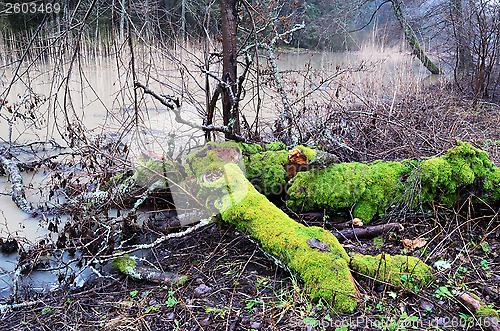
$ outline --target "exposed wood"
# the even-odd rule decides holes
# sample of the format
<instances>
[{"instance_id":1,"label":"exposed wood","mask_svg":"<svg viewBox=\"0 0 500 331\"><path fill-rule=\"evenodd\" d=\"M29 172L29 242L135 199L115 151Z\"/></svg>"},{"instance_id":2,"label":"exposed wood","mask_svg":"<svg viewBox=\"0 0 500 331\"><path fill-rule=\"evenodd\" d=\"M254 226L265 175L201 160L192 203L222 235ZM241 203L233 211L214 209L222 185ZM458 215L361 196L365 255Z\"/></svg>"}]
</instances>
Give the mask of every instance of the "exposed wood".
<instances>
[{"instance_id":1,"label":"exposed wood","mask_svg":"<svg viewBox=\"0 0 500 331\"><path fill-rule=\"evenodd\" d=\"M480 320L483 324L488 330L496 331L500 331L500 325L498 317L494 316L490 316L479 314L478 313L487 306L476 297L469 293L465 291L456 297L469 311L478 316L482 320Z\"/></svg>"}]
</instances>

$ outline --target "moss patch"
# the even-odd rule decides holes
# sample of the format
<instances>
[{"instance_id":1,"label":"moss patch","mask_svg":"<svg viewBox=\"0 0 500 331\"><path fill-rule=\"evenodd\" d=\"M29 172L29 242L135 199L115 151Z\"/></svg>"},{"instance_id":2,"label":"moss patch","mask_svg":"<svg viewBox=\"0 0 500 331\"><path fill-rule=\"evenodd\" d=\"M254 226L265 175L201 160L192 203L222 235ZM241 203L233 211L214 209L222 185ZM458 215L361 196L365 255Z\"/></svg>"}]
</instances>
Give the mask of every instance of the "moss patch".
<instances>
[{"instance_id":1,"label":"moss patch","mask_svg":"<svg viewBox=\"0 0 500 331\"><path fill-rule=\"evenodd\" d=\"M250 181L258 190L260 192L266 195L277 195L283 193L286 182L285 178L287 174L285 167L289 162L287 150L282 150L280 151L268 151L251 155L246 164L246 176Z\"/></svg>"},{"instance_id":2,"label":"moss patch","mask_svg":"<svg viewBox=\"0 0 500 331\"><path fill-rule=\"evenodd\" d=\"M481 307L476 313L477 316L483 316L494 317L499 318L499 315L497 311L490 306L484 305L485 306L481 306Z\"/></svg>"},{"instance_id":3,"label":"moss patch","mask_svg":"<svg viewBox=\"0 0 500 331\"><path fill-rule=\"evenodd\" d=\"M303 210L326 209L332 211L353 210L353 216L362 219L366 224L376 215L384 216L387 207L399 201L405 192L411 192L406 196L412 196L406 203L413 207L421 203L426 203L434 201L450 206L458 200L460 189L469 187L484 200L500 200L500 169L489 160L486 152L477 149L467 143L459 142L457 147L447 151L445 156L429 158L419 161L385 162L377 161L369 164L353 163L332 164L329 168L298 173L288 191L289 197L288 206L297 211Z\"/></svg>"},{"instance_id":4,"label":"moss patch","mask_svg":"<svg viewBox=\"0 0 500 331\"><path fill-rule=\"evenodd\" d=\"M122 273L131 277L134 279L139 280L141 279L141 275L135 271L135 267L136 263L135 259L134 259L127 254L124 255L124 256L116 258L112 260L112 266L116 269Z\"/></svg>"},{"instance_id":5,"label":"moss patch","mask_svg":"<svg viewBox=\"0 0 500 331\"><path fill-rule=\"evenodd\" d=\"M288 206L295 210L309 210L325 208L331 210L338 210L351 208L354 204L353 216L359 218L365 222L369 222L376 214L383 214L387 204L393 200L395 195L400 192L399 179L404 170L400 162L377 162L369 165L360 163L350 163L334 164L329 169L307 171L298 173L295 177L292 185L288 191L289 195Z\"/></svg>"},{"instance_id":6,"label":"moss patch","mask_svg":"<svg viewBox=\"0 0 500 331\"><path fill-rule=\"evenodd\" d=\"M313 300L321 298L330 304L339 312L352 312L357 304L356 291L352 282L348 264L349 258L343 248L338 241L330 232L318 227L306 227L294 221L271 203L248 182L244 178L243 174L237 166L232 164L225 167L226 177L236 181L230 185L233 189L231 193L223 198L222 206L222 219L226 222L235 226L258 241L264 250L285 263L304 280L306 289ZM313 238L328 244L331 251L322 251L310 247L306 240ZM241 199L241 201L230 209L226 207Z\"/></svg>"},{"instance_id":7,"label":"moss patch","mask_svg":"<svg viewBox=\"0 0 500 331\"><path fill-rule=\"evenodd\" d=\"M265 145L266 150L271 151L276 151L285 150L286 148L285 144L284 144L281 142L273 142Z\"/></svg>"},{"instance_id":8,"label":"moss patch","mask_svg":"<svg viewBox=\"0 0 500 331\"><path fill-rule=\"evenodd\" d=\"M424 285L432 280L432 268L417 258L412 256L381 254L373 256L357 254L353 254L351 262L351 268L359 273L396 286L402 286L411 287L417 285Z\"/></svg>"},{"instance_id":9,"label":"moss patch","mask_svg":"<svg viewBox=\"0 0 500 331\"><path fill-rule=\"evenodd\" d=\"M353 254L351 262L351 268L359 273L396 286L404 286L408 287L424 285L432 280L432 269L427 265L417 258L409 256L382 254L375 256L376 257L357 254Z\"/></svg>"},{"instance_id":10,"label":"moss patch","mask_svg":"<svg viewBox=\"0 0 500 331\"><path fill-rule=\"evenodd\" d=\"M239 142L238 145L241 150L242 153L246 155L250 155L262 152L263 149L261 145L257 144L248 144Z\"/></svg>"}]
</instances>

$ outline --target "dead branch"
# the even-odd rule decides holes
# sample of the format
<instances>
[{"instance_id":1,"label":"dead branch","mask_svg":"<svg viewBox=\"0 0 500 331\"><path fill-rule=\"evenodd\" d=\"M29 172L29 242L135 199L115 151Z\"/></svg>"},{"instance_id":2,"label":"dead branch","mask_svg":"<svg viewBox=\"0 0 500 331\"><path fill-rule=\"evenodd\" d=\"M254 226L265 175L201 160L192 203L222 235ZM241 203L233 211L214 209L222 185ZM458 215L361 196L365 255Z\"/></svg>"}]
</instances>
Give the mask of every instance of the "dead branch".
<instances>
[{"instance_id":1,"label":"dead branch","mask_svg":"<svg viewBox=\"0 0 500 331\"><path fill-rule=\"evenodd\" d=\"M202 125L186 120L182 118L181 113L182 107L179 100L165 95L159 95L142 84L136 81L133 86L136 88L141 88L145 94L149 94L157 100L162 104L170 109L174 113L176 122L187 125L193 128L202 130L207 131L214 131L224 133L228 137L237 141L246 141L243 137L232 132L229 126L224 126Z\"/></svg>"},{"instance_id":2,"label":"dead branch","mask_svg":"<svg viewBox=\"0 0 500 331\"><path fill-rule=\"evenodd\" d=\"M9 176L12 184L12 194L11 196L13 201L19 209L29 214L33 214L36 213L32 205L26 198L24 188L23 179L21 175L18 163L11 158L9 158L4 155L0 154L0 162L7 176Z\"/></svg>"},{"instance_id":3,"label":"dead branch","mask_svg":"<svg viewBox=\"0 0 500 331\"><path fill-rule=\"evenodd\" d=\"M340 241L344 241L348 239L359 238L368 238L377 236L387 232L396 231L398 232L403 230L403 226L398 223L389 223L387 224L378 225L374 226L370 226L362 228L354 228L337 231L332 232L335 237Z\"/></svg>"}]
</instances>

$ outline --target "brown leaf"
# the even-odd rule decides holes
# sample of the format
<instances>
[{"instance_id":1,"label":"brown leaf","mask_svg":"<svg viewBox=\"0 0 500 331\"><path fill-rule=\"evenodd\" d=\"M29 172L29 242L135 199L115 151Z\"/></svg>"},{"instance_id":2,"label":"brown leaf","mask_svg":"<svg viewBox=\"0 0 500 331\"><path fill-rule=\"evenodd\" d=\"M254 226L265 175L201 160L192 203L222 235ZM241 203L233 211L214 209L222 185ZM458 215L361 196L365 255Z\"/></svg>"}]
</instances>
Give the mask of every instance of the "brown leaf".
<instances>
[{"instance_id":1,"label":"brown leaf","mask_svg":"<svg viewBox=\"0 0 500 331\"><path fill-rule=\"evenodd\" d=\"M331 251L331 248L329 248L327 243L319 241L318 239L314 238L310 239L309 239L305 242L307 242L311 248L316 248L320 250L321 251Z\"/></svg>"},{"instance_id":2,"label":"brown leaf","mask_svg":"<svg viewBox=\"0 0 500 331\"><path fill-rule=\"evenodd\" d=\"M352 219L353 225L358 226L362 226L364 225L362 220L358 218L354 218L353 221Z\"/></svg>"},{"instance_id":3,"label":"brown leaf","mask_svg":"<svg viewBox=\"0 0 500 331\"><path fill-rule=\"evenodd\" d=\"M289 161L293 164L306 164L307 162L307 158L303 152L299 149L294 149L290 151L289 152Z\"/></svg>"},{"instance_id":4,"label":"brown leaf","mask_svg":"<svg viewBox=\"0 0 500 331\"><path fill-rule=\"evenodd\" d=\"M407 249L412 250L419 248L420 248L426 245L426 240L422 238L418 238L413 240L409 239L402 239L403 246Z\"/></svg>"}]
</instances>

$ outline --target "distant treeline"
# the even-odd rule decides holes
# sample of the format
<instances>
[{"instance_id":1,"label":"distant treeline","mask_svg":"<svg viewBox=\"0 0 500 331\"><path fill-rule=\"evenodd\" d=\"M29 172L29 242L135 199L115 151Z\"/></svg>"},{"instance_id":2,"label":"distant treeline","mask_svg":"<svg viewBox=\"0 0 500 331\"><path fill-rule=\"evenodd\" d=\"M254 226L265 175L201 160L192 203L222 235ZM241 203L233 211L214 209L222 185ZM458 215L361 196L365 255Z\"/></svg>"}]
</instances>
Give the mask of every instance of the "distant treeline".
<instances>
[{"instance_id":1,"label":"distant treeline","mask_svg":"<svg viewBox=\"0 0 500 331\"><path fill-rule=\"evenodd\" d=\"M177 38L181 36L194 40L204 39L208 31L211 38L217 39L220 35L220 15L218 2L183 0L148 0L144 1L130 0L85 0L81 1L57 0L50 2L39 1L27 2L21 7L19 1L8 1L3 2L3 12L0 18L0 27L3 32L16 34L35 29L43 22L45 23L43 31L45 35L69 30L73 33L83 31L87 32L89 36L101 36L113 33L122 37L126 34L127 26L126 22L129 17L136 30L142 32L141 38ZM359 42L359 34L354 38L351 32L367 23L381 0L358 5L354 2L314 0L258 1L247 1L249 6L264 8L270 6L269 2L274 1L276 20L281 20L284 24L305 23L306 29L294 33L290 46L311 49L344 50L355 45L354 39ZM250 11L241 6L241 22L247 21L251 25L251 21L261 20L260 15L249 15ZM383 19L385 15L381 13L378 20Z\"/></svg>"}]
</instances>

